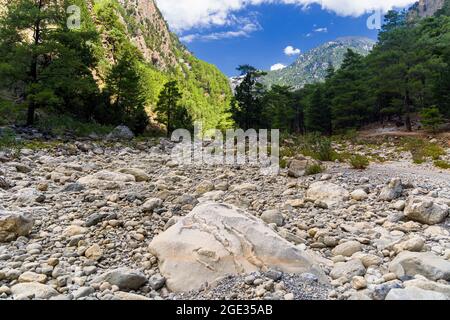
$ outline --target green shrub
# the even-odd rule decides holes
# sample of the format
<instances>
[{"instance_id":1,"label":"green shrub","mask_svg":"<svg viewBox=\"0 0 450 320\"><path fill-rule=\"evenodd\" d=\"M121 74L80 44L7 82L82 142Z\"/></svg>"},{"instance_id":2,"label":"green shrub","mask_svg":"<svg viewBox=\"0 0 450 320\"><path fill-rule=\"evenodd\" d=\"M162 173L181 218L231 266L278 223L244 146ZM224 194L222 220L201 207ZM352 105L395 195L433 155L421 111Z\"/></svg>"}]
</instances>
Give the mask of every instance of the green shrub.
<instances>
[{"instance_id":1,"label":"green shrub","mask_svg":"<svg viewBox=\"0 0 450 320\"><path fill-rule=\"evenodd\" d=\"M445 122L443 117L439 110L439 108L435 106L431 106L433 107L426 108L422 110L420 114L421 116L421 121L424 127L428 130L434 133L438 131L440 125L444 123Z\"/></svg>"},{"instance_id":2,"label":"green shrub","mask_svg":"<svg viewBox=\"0 0 450 320\"><path fill-rule=\"evenodd\" d=\"M22 142L18 140L17 140L15 132L11 129L9 128L5 128L1 129L0 127L0 150L10 151L16 154L19 153L22 147Z\"/></svg>"},{"instance_id":3,"label":"green shrub","mask_svg":"<svg viewBox=\"0 0 450 320\"><path fill-rule=\"evenodd\" d=\"M0 98L0 125L5 125L16 124L20 122L25 121L26 107L14 103L10 101L6 100Z\"/></svg>"},{"instance_id":4,"label":"green shrub","mask_svg":"<svg viewBox=\"0 0 450 320\"><path fill-rule=\"evenodd\" d=\"M315 175L323 172L324 170L324 168L319 164L314 164L307 166L307 167L305 171L306 175Z\"/></svg>"},{"instance_id":5,"label":"green shrub","mask_svg":"<svg viewBox=\"0 0 450 320\"><path fill-rule=\"evenodd\" d=\"M352 168L357 169L363 170L368 168L367 167L370 165L370 162L368 158L362 155L354 155L349 159L350 165L351 163Z\"/></svg>"},{"instance_id":6,"label":"green shrub","mask_svg":"<svg viewBox=\"0 0 450 320\"><path fill-rule=\"evenodd\" d=\"M47 116L40 118L36 126L43 131L51 133L55 135L72 134L83 137L84 136L88 136L91 134L96 134L103 135L107 134L113 130L114 126L106 126L102 125L92 122L81 122L69 116L65 115L59 116Z\"/></svg>"},{"instance_id":7,"label":"green shrub","mask_svg":"<svg viewBox=\"0 0 450 320\"><path fill-rule=\"evenodd\" d=\"M446 154L445 150L440 146L436 144L426 144L424 148L424 152L425 156L430 157L434 160L439 160L440 156L442 156Z\"/></svg>"},{"instance_id":8,"label":"green shrub","mask_svg":"<svg viewBox=\"0 0 450 320\"><path fill-rule=\"evenodd\" d=\"M412 155L414 163L419 164L426 162L426 158L430 158L434 160L439 160L440 156L445 155L445 151L442 147L437 144L428 142L428 141L422 139L412 138L407 138L402 141L404 144L404 150L409 151Z\"/></svg>"},{"instance_id":9,"label":"green shrub","mask_svg":"<svg viewBox=\"0 0 450 320\"><path fill-rule=\"evenodd\" d=\"M444 169L450 169L450 163L446 161L440 160L438 160L434 162L434 165L439 168Z\"/></svg>"},{"instance_id":10,"label":"green shrub","mask_svg":"<svg viewBox=\"0 0 450 320\"><path fill-rule=\"evenodd\" d=\"M333 149L331 139L323 136L318 133L308 134L310 135L305 136L304 142L301 150L304 155L313 157L314 159L322 161L334 161L336 158L336 153Z\"/></svg>"}]
</instances>

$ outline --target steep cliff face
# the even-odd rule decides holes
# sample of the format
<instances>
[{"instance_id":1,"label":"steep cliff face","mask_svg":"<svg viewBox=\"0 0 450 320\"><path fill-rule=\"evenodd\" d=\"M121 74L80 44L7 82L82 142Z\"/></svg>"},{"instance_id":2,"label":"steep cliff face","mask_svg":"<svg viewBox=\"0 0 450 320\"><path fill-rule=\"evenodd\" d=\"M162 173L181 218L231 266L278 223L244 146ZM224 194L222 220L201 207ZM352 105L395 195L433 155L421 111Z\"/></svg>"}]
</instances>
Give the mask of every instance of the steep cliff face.
<instances>
[{"instance_id":1,"label":"steep cliff face","mask_svg":"<svg viewBox=\"0 0 450 320\"><path fill-rule=\"evenodd\" d=\"M129 21L134 18L135 26L128 24L129 31L133 42L143 54L146 60L150 62L154 65L162 69L168 69L169 66L173 66L178 64L177 58L175 51L179 48L179 44L175 36L170 32L168 27L154 1L155 0L118 0L123 7L127 16L125 21Z\"/></svg>"},{"instance_id":2,"label":"steep cliff face","mask_svg":"<svg viewBox=\"0 0 450 320\"><path fill-rule=\"evenodd\" d=\"M411 17L418 17L423 18L432 16L436 14L439 10L443 8L446 1L447 0L421 0L415 4L411 9Z\"/></svg>"},{"instance_id":3,"label":"steep cliff face","mask_svg":"<svg viewBox=\"0 0 450 320\"><path fill-rule=\"evenodd\" d=\"M125 37L138 48L148 66L146 70L148 85L149 105L154 106L158 100L158 95L164 84L170 79L178 80L180 88L183 93L183 103L188 109L195 120L202 120L206 127L226 127L229 123L228 111L232 93L227 78L214 66L198 59L189 52L180 42L176 35L171 33L168 26L156 5L154 0L88 0L91 17L96 23L104 42L109 40L103 37L109 33L108 17L100 17L102 9L100 8L107 6L115 8L111 12L118 17L120 22L125 26ZM106 55L113 53L110 47L106 42Z\"/></svg>"}]
</instances>

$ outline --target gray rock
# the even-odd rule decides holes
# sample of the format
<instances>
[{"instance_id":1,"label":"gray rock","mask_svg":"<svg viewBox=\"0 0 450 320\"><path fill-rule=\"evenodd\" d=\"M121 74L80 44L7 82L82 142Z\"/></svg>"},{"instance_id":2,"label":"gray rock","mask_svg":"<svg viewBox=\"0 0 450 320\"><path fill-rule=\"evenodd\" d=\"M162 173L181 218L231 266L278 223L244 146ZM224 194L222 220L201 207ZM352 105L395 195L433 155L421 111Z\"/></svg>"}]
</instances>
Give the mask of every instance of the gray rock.
<instances>
[{"instance_id":1,"label":"gray rock","mask_svg":"<svg viewBox=\"0 0 450 320\"><path fill-rule=\"evenodd\" d=\"M48 299L54 296L58 296L58 292L50 286L39 283L29 282L31 283L20 283L15 285L11 287L11 292L14 297L26 296L27 297L39 299Z\"/></svg>"},{"instance_id":2,"label":"gray rock","mask_svg":"<svg viewBox=\"0 0 450 320\"><path fill-rule=\"evenodd\" d=\"M449 300L444 294L437 292L426 290L421 289L416 287L409 287L402 289L392 289L387 295L385 300L442 300Z\"/></svg>"},{"instance_id":3,"label":"gray rock","mask_svg":"<svg viewBox=\"0 0 450 320\"><path fill-rule=\"evenodd\" d=\"M157 274L152 276L151 276L149 280L149 286L154 290L158 290L162 288L165 284L166 280L164 277L159 274Z\"/></svg>"},{"instance_id":4,"label":"gray rock","mask_svg":"<svg viewBox=\"0 0 450 320\"><path fill-rule=\"evenodd\" d=\"M403 191L403 188L401 179L397 178L395 178L390 181L388 185L383 188L379 196L379 199L383 201L391 201L401 196Z\"/></svg>"},{"instance_id":5,"label":"gray rock","mask_svg":"<svg viewBox=\"0 0 450 320\"><path fill-rule=\"evenodd\" d=\"M415 279L404 282L404 285L406 288L411 287L416 287L425 290L437 292L444 294L449 300L450 298L450 285L431 281L425 278L421 279L422 278L418 278L416 279Z\"/></svg>"},{"instance_id":6,"label":"gray rock","mask_svg":"<svg viewBox=\"0 0 450 320\"><path fill-rule=\"evenodd\" d=\"M117 126L112 132L108 134L106 138L109 140L132 140L135 136L133 132L126 126Z\"/></svg>"},{"instance_id":7,"label":"gray rock","mask_svg":"<svg viewBox=\"0 0 450 320\"><path fill-rule=\"evenodd\" d=\"M340 186L329 182L320 181L312 184L307 191L306 197L314 201L319 201L327 204L330 208L341 204L350 198L350 194L347 190Z\"/></svg>"},{"instance_id":8,"label":"gray rock","mask_svg":"<svg viewBox=\"0 0 450 320\"><path fill-rule=\"evenodd\" d=\"M94 213L88 217L85 223L86 228L87 227L90 227L96 225L108 217L108 214L106 213Z\"/></svg>"},{"instance_id":9,"label":"gray rock","mask_svg":"<svg viewBox=\"0 0 450 320\"><path fill-rule=\"evenodd\" d=\"M312 159L308 159L304 158L305 159L295 159L291 161L289 166L288 173L289 176L294 178L298 178L306 175L307 171L308 168L314 165L319 165L321 164L317 161Z\"/></svg>"},{"instance_id":10,"label":"gray rock","mask_svg":"<svg viewBox=\"0 0 450 320\"><path fill-rule=\"evenodd\" d=\"M95 292L94 288L90 287L82 287L73 292L73 298L76 299L77 299L88 296L94 293Z\"/></svg>"},{"instance_id":11,"label":"gray rock","mask_svg":"<svg viewBox=\"0 0 450 320\"><path fill-rule=\"evenodd\" d=\"M410 197L407 202L406 207L404 212L405 216L411 220L430 225L438 224L444 221L448 216L450 211L449 207L446 202L442 199L437 199L430 197Z\"/></svg>"},{"instance_id":12,"label":"gray rock","mask_svg":"<svg viewBox=\"0 0 450 320\"><path fill-rule=\"evenodd\" d=\"M294 274L308 272L316 274L320 280L326 282L326 277L313 256L305 253L278 235L262 221L246 212L234 206L226 204L211 203L201 203L190 214L183 218L170 228L153 239L149 247L151 253L157 257L161 274L167 278L166 285L169 290L181 292L199 289L206 282L211 284L229 274L233 275L261 271L267 268L275 268L281 271Z\"/></svg>"},{"instance_id":13,"label":"gray rock","mask_svg":"<svg viewBox=\"0 0 450 320\"><path fill-rule=\"evenodd\" d=\"M283 226L284 223L284 219L282 214L277 210L270 210L263 212L263 214L261 215L261 219L268 224L275 224L280 227Z\"/></svg>"},{"instance_id":14,"label":"gray rock","mask_svg":"<svg viewBox=\"0 0 450 320\"><path fill-rule=\"evenodd\" d=\"M400 278L404 276L409 276L413 277L417 275L421 275L431 280L437 281L438 280L450 280L450 261L441 258L430 252L421 253L404 251L397 256L389 265L389 270L394 273Z\"/></svg>"},{"instance_id":15,"label":"gray rock","mask_svg":"<svg viewBox=\"0 0 450 320\"><path fill-rule=\"evenodd\" d=\"M330 274L331 278L334 279L338 279L344 277L349 280L353 278L355 276L364 276L366 272L366 269L362 263L359 259L354 259L347 262L340 262L336 264L335 265Z\"/></svg>"},{"instance_id":16,"label":"gray rock","mask_svg":"<svg viewBox=\"0 0 450 320\"><path fill-rule=\"evenodd\" d=\"M332 250L332 254L335 256L341 255L347 257L351 257L353 254L362 250L362 248L361 244L357 241L349 241L341 244L337 246Z\"/></svg>"},{"instance_id":17,"label":"gray rock","mask_svg":"<svg viewBox=\"0 0 450 320\"><path fill-rule=\"evenodd\" d=\"M80 192L84 190L85 188L82 184L76 183L70 183L62 188L61 192L68 192L66 193L73 192Z\"/></svg>"},{"instance_id":18,"label":"gray rock","mask_svg":"<svg viewBox=\"0 0 450 320\"><path fill-rule=\"evenodd\" d=\"M94 283L108 282L112 285L118 286L122 290L136 290L146 284L148 280L145 275L138 271L126 268L120 268L114 270L108 271L95 279L94 278Z\"/></svg>"},{"instance_id":19,"label":"gray rock","mask_svg":"<svg viewBox=\"0 0 450 320\"><path fill-rule=\"evenodd\" d=\"M142 208L143 212L152 212L156 209L161 207L163 203L163 200L158 198L152 198L148 200L142 205Z\"/></svg>"},{"instance_id":20,"label":"gray rock","mask_svg":"<svg viewBox=\"0 0 450 320\"><path fill-rule=\"evenodd\" d=\"M45 200L45 196L40 192L37 190L33 188L26 188L18 191L16 195L16 203L21 206L28 206L33 204L37 202L37 203L41 203Z\"/></svg>"},{"instance_id":21,"label":"gray rock","mask_svg":"<svg viewBox=\"0 0 450 320\"><path fill-rule=\"evenodd\" d=\"M370 294L373 299L379 301L383 301L391 290L394 289L402 289L403 287L401 281L397 280L393 281L377 285L371 290Z\"/></svg>"},{"instance_id":22,"label":"gray rock","mask_svg":"<svg viewBox=\"0 0 450 320\"><path fill-rule=\"evenodd\" d=\"M32 229L35 221L28 216L16 212L12 212L0 210L0 242L12 241L13 240L20 236L28 236Z\"/></svg>"}]
</instances>

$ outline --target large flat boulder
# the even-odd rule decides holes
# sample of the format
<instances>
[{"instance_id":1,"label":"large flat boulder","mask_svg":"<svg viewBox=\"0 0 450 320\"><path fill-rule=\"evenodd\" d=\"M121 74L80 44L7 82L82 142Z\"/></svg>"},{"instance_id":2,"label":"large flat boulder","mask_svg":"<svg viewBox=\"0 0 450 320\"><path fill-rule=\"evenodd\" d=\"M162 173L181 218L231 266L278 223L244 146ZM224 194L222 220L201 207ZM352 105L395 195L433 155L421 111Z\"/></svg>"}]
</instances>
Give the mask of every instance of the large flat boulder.
<instances>
[{"instance_id":1,"label":"large flat boulder","mask_svg":"<svg viewBox=\"0 0 450 320\"><path fill-rule=\"evenodd\" d=\"M326 278L314 257L303 251L279 236L261 220L231 205L208 202L199 205L191 213L164 232L153 239L150 245L150 251L159 259L159 268L166 280L166 285L170 290L178 292L196 290L206 283L211 284L225 276L230 274L234 275L274 269L289 273L312 273L318 276L321 281L326 282Z\"/></svg>"},{"instance_id":2,"label":"large flat boulder","mask_svg":"<svg viewBox=\"0 0 450 320\"><path fill-rule=\"evenodd\" d=\"M124 173L114 172L106 170L103 170L93 174L83 177L78 180L78 183L82 185L96 186L101 185L108 182L122 183L131 182L136 182L136 179L134 175Z\"/></svg>"},{"instance_id":3,"label":"large flat boulder","mask_svg":"<svg viewBox=\"0 0 450 320\"><path fill-rule=\"evenodd\" d=\"M340 186L329 182L321 181L312 184L307 191L306 195L308 199L315 201L320 201L326 203L329 207L336 206L350 198L350 194L347 190Z\"/></svg>"},{"instance_id":4,"label":"large flat boulder","mask_svg":"<svg viewBox=\"0 0 450 320\"><path fill-rule=\"evenodd\" d=\"M427 300L449 300L444 294L437 292L422 289L415 287L408 287L403 289L393 289L387 294L386 300L399 300L403 301L410 300L416 301L421 300L429 301Z\"/></svg>"},{"instance_id":5,"label":"large flat boulder","mask_svg":"<svg viewBox=\"0 0 450 320\"><path fill-rule=\"evenodd\" d=\"M58 295L58 292L50 286L44 284L33 282L27 283L20 283L15 285L11 287L11 292L14 298L23 297L30 297L36 299L50 299L50 298Z\"/></svg>"},{"instance_id":6,"label":"large flat boulder","mask_svg":"<svg viewBox=\"0 0 450 320\"><path fill-rule=\"evenodd\" d=\"M14 240L20 236L28 236L34 224L33 219L24 215L20 213L0 210L0 242L5 242Z\"/></svg>"}]
</instances>

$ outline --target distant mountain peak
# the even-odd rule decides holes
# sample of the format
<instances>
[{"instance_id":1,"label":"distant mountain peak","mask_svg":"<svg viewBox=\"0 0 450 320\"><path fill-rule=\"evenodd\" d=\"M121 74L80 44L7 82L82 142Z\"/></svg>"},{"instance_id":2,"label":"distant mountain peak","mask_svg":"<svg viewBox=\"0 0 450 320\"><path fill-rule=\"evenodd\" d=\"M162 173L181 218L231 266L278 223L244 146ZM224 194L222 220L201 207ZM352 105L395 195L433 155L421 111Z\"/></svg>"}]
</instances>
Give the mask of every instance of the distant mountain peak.
<instances>
[{"instance_id":1,"label":"distant mountain peak","mask_svg":"<svg viewBox=\"0 0 450 320\"><path fill-rule=\"evenodd\" d=\"M293 64L281 70L273 71L268 72L266 76L262 78L262 82L269 87L273 85L285 85L293 87L295 89L299 89L308 84L323 81L326 75L326 71L330 63L337 69L341 66L347 49L351 49L360 54L365 55L369 54L376 42L369 38L358 36L341 37L325 43L318 47L314 48L303 54L299 55L298 59Z\"/></svg>"}]
</instances>

